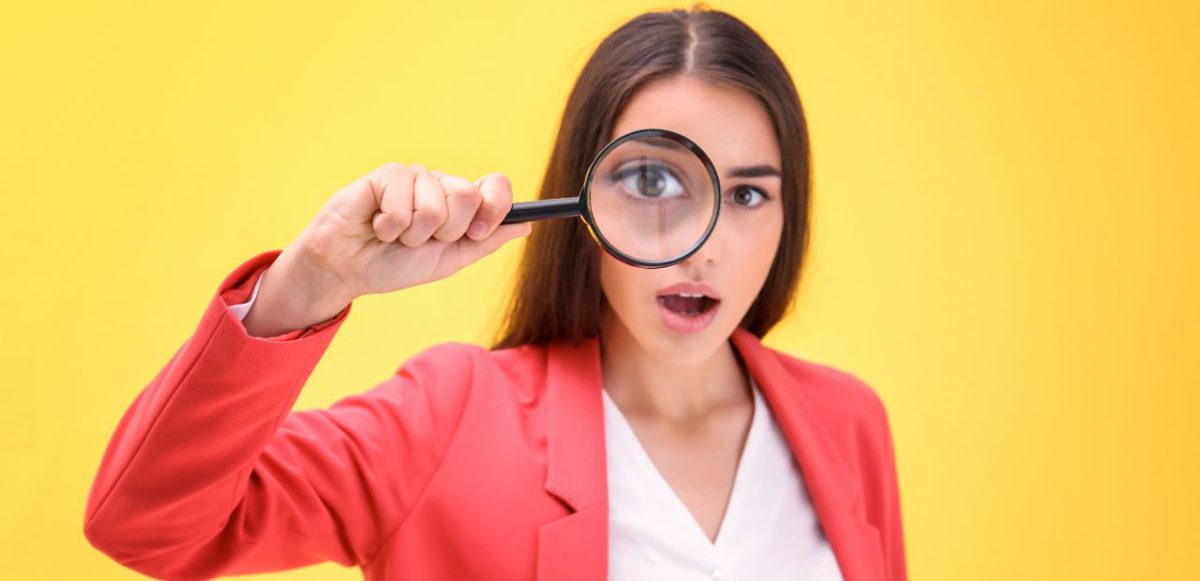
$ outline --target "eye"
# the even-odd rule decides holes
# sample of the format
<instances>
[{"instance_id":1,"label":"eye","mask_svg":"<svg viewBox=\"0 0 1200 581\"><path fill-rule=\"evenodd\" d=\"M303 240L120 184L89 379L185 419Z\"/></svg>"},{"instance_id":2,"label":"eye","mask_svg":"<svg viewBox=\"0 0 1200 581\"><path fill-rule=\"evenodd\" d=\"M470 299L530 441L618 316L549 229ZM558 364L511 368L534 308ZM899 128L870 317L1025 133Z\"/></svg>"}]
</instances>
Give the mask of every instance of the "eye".
<instances>
[{"instance_id":1,"label":"eye","mask_svg":"<svg viewBox=\"0 0 1200 581\"><path fill-rule=\"evenodd\" d=\"M744 186L738 186L731 191L730 198L733 203L749 208L757 207L770 198L764 191L756 187Z\"/></svg>"},{"instance_id":2,"label":"eye","mask_svg":"<svg viewBox=\"0 0 1200 581\"><path fill-rule=\"evenodd\" d=\"M657 199L680 197L683 192L683 187L667 166L659 164L643 164L634 164L618 170L613 175L614 181L619 181L625 191L641 197Z\"/></svg>"}]
</instances>

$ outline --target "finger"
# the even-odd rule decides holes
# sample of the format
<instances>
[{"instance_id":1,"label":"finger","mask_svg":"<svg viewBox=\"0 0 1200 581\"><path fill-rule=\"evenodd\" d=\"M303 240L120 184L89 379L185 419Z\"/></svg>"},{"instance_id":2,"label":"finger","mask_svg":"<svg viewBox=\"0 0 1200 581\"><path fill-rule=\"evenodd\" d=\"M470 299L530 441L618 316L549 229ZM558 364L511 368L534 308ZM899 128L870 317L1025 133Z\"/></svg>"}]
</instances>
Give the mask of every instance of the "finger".
<instances>
[{"instance_id":1,"label":"finger","mask_svg":"<svg viewBox=\"0 0 1200 581\"><path fill-rule=\"evenodd\" d=\"M406 230L399 237L400 242L409 247L416 247L427 241L432 234L445 222L447 215L445 196L438 180L425 167L420 167L416 176L414 188L412 222Z\"/></svg>"},{"instance_id":2,"label":"finger","mask_svg":"<svg viewBox=\"0 0 1200 581\"><path fill-rule=\"evenodd\" d=\"M348 222L355 224L370 223L379 209L385 182L389 177L403 172L406 166L394 162L381 165L365 175L347 185L335 193L326 204L325 209L334 211Z\"/></svg>"},{"instance_id":3,"label":"finger","mask_svg":"<svg viewBox=\"0 0 1200 581\"><path fill-rule=\"evenodd\" d=\"M481 240L489 236L500 224L511 208L513 198L511 183L507 177L499 173L490 173L477 180L483 200L468 231L468 237L474 240Z\"/></svg>"},{"instance_id":4,"label":"finger","mask_svg":"<svg viewBox=\"0 0 1200 581\"><path fill-rule=\"evenodd\" d=\"M439 241L451 242L462 238L482 202L482 198L478 186L464 178L442 174L439 181L445 194L445 200L448 212L448 216L444 224L434 232L433 237ZM431 172L435 175L441 172Z\"/></svg>"},{"instance_id":5,"label":"finger","mask_svg":"<svg viewBox=\"0 0 1200 581\"><path fill-rule=\"evenodd\" d=\"M392 167L376 178L382 185L376 189L381 190L379 208L379 212L374 215L372 223L376 237L383 242L391 243L406 230L412 221L413 205L413 193L416 171L413 167L396 164L400 167Z\"/></svg>"},{"instance_id":6,"label":"finger","mask_svg":"<svg viewBox=\"0 0 1200 581\"><path fill-rule=\"evenodd\" d=\"M481 240L472 240L468 238L460 239L456 244L460 253L462 265L470 264L496 251L506 243L517 238L528 236L533 228L530 222L523 223L502 225L495 229L491 235Z\"/></svg>"}]
</instances>

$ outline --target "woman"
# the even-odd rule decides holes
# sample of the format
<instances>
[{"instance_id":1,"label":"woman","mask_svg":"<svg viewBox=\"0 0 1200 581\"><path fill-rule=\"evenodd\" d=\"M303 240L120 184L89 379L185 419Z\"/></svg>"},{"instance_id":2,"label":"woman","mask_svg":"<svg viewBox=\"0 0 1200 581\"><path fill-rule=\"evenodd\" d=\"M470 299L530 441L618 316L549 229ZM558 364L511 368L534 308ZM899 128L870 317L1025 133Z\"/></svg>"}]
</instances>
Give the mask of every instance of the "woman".
<instances>
[{"instance_id":1,"label":"woman","mask_svg":"<svg viewBox=\"0 0 1200 581\"><path fill-rule=\"evenodd\" d=\"M783 64L755 32L726 13L697 9L640 15L607 37L586 65L569 99L542 190L543 199L576 189L598 147L629 130L653 126L682 132L707 151L722 178L722 212L710 240L685 262L664 269L635 269L601 252L578 220L544 221L528 241L507 323L493 348L457 343L438 344L406 361L391 379L323 410L290 412L295 398L359 295L393 291L444 278L531 230L530 224L498 224L513 203L509 182L497 173L474 182L416 165L386 164L336 193L297 239L281 251L264 252L238 267L219 286L196 331L133 403L108 446L89 498L84 532L96 547L129 567L154 576L183 579L285 569L323 561L359 566L370 579L585 579L694 578L903 580L906 574L894 456L885 410L872 389L848 373L769 349L758 341L785 313L799 276L808 227L809 157L805 122L798 97Z\"/></svg>"}]
</instances>

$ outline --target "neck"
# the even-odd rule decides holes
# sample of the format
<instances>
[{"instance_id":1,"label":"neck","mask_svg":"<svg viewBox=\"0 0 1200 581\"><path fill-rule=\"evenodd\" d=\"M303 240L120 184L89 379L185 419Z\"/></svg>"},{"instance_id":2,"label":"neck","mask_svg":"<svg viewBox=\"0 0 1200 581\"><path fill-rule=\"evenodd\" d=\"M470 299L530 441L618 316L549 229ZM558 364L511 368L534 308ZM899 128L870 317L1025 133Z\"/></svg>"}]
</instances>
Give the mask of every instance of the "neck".
<instances>
[{"instance_id":1,"label":"neck","mask_svg":"<svg viewBox=\"0 0 1200 581\"><path fill-rule=\"evenodd\" d=\"M698 360L686 357L669 359L647 351L611 311L600 334L603 386L624 414L665 420L674 423L685 423L709 417L713 412L744 404L752 398L746 374L730 341L726 340L711 354Z\"/></svg>"}]
</instances>

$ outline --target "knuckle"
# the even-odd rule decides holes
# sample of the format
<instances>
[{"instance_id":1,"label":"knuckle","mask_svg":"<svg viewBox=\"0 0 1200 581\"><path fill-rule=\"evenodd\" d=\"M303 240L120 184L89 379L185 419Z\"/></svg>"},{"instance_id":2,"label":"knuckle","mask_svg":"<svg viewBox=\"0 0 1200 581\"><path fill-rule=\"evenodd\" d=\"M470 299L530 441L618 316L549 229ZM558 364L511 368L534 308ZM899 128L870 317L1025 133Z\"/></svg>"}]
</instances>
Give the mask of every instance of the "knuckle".
<instances>
[{"instance_id":1,"label":"knuckle","mask_svg":"<svg viewBox=\"0 0 1200 581\"><path fill-rule=\"evenodd\" d=\"M478 205L482 199L482 195L478 188L471 186L461 186L448 190L446 194L448 202L454 204L459 207Z\"/></svg>"},{"instance_id":2,"label":"knuckle","mask_svg":"<svg viewBox=\"0 0 1200 581\"><path fill-rule=\"evenodd\" d=\"M397 162L393 162L386 165L386 169L384 174L389 181L411 181L417 173L413 166Z\"/></svg>"},{"instance_id":3,"label":"knuckle","mask_svg":"<svg viewBox=\"0 0 1200 581\"><path fill-rule=\"evenodd\" d=\"M404 172L408 170L410 167L402 163L392 161L382 164L378 169L381 174L390 175L396 175Z\"/></svg>"},{"instance_id":4,"label":"knuckle","mask_svg":"<svg viewBox=\"0 0 1200 581\"><path fill-rule=\"evenodd\" d=\"M382 165L377 168L368 176L368 181L380 190L389 190L389 184L395 184L411 178L412 170L409 166L396 162L390 162Z\"/></svg>"}]
</instances>

